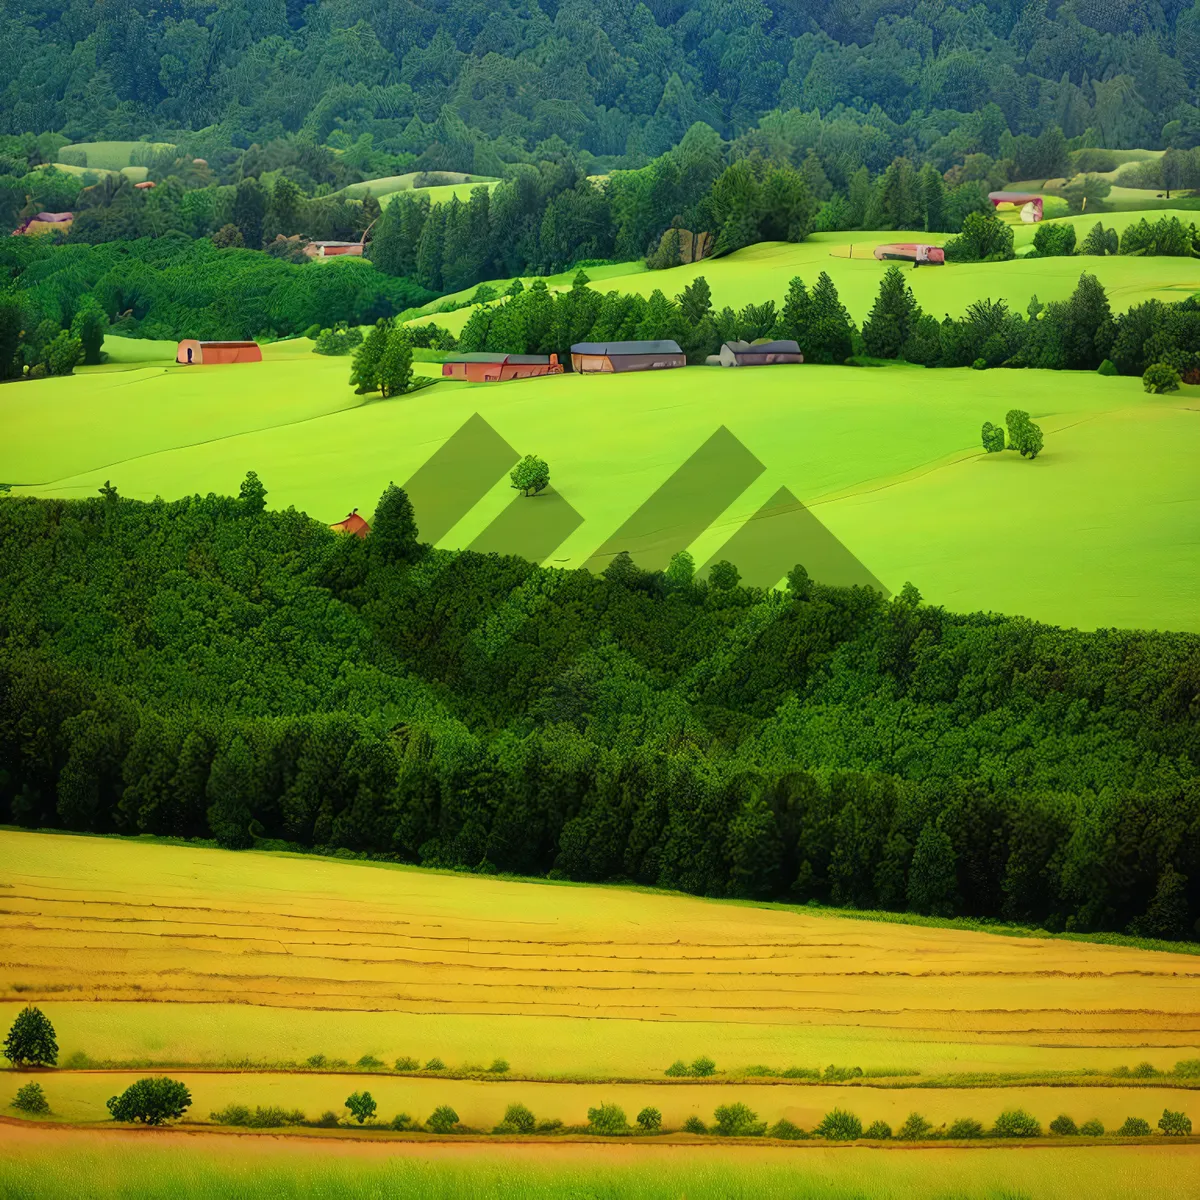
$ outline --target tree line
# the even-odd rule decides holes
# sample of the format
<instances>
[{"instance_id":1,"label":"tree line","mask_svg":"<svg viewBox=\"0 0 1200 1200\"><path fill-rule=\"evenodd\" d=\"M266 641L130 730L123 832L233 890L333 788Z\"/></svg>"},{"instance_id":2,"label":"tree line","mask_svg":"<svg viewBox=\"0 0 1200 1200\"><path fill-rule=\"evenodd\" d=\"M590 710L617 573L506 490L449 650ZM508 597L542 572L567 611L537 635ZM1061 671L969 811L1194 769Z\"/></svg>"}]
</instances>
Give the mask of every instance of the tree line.
<instances>
[{"instance_id":1,"label":"tree line","mask_svg":"<svg viewBox=\"0 0 1200 1200\"><path fill-rule=\"evenodd\" d=\"M320 143L335 135L346 153L370 137L373 152L413 156L417 167L494 174L488 160L511 161L552 139L594 156L650 159L676 143L697 119L735 137L772 109L818 110L851 129L860 123L883 137L899 134L925 145L956 137L966 117L995 109L1016 138L1033 143L1051 125L1100 147L1195 145L1200 128L1195 106L1200 75L1200 9L1189 3L1022 5L999 0L919 8L820 0L803 6L617 1L601 11L577 0L538 6L510 0L442 5L425 0L399 5L347 0L335 7L292 0L249 6L218 0L199 8L66 1L7 13L5 52L0 61L0 134L53 128L73 142L146 137L191 145L202 158L299 132Z\"/></svg>"},{"instance_id":2,"label":"tree line","mask_svg":"<svg viewBox=\"0 0 1200 1200\"><path fill-rule=\"evenodd\" d=\"M228 847L287 845L471 870L630 881L702 893L1034 922L1050 928L1194 939L1200 910L1200 637L1181 633L1063 631L1011 616L957 615L924 603L911 584L889 602L871 590L822 587L798 565L780 593L741 586L733 565L698 583L683 556L666 572L643 572L623 554L602 574L541 568L514 558L434 551L420 543L416 516L401 488L385 491L365 540L339 536L296 511L267 511L263 485L249 476L237 496L134 503L110 487L90 501L0 499L0 805L19 826L211 838Z\"/></svg>"},{"instance_id":3,"label":"tree line","mask_svg":"<svg viewBox=\"0 0 1200 1200\"><path fill-rule=\"evenodd\" d=\"M1043 304L1033 296L1025 312L1011 310L1004 299L980 299L959 316L939 318L923 311L899 266L891 266L881 279L879 293L860 329L853 321L828 274L821 271L811 289L797 276L780 304L773 299L716 309L706 279L699 275L672 299L658 288L649 295L595 292L585 271L578 272L570 289L552 293L541 279L527 288L516 280L500 302L476 305L462 331L457 347L461 352L556 353L567 364L571 345L580 341L675 339L692 363L701 363L727 340L794 339L810 364L840 364L862 355L879 359L900 359L929 367L1022 368L1096 370L1110 359L1119 374L1142 375L1151 364L1166 363L1188 381L1200 380L1200 303L1192 297L1178 303L1146 302L1114 316L1105 288L1094 275L1083 273L1070 299ZM1011 231L993 216L978 223L1010 235Z\"/></svg>"}]
</instances>

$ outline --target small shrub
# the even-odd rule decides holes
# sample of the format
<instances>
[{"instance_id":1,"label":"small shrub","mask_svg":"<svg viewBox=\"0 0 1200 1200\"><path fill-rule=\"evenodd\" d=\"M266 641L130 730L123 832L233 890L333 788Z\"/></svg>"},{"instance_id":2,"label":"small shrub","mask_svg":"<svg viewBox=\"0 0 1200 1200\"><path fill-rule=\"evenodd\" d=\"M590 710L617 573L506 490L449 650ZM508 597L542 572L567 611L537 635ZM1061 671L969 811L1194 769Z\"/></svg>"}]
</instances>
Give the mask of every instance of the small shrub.
<instances>
[{"instance_id":1,"label":"small shrub","mask_svg":"<svg viewBox=\"0 0 1200 1200\"><path fill-rule=\"evenodd\" d=\"M768 1136L774 1138L782 1140L801 1140L806 1138L807 1134L799 1127L785 1118L782 1118L768 1129Z\"/></svg>"},{"instance_id":2,"label":"small shrub","mask_svg":"<svg viewBox=\"0 0 1200 1200\"><path fill-rule=\"evenodd\" d=\"M777 1073L773 1068L763 1065L753 1065L746 1068L744 1072L745 1076L754 1078L763 1077L772 1077Z\"/></svg>"},{"instance_id":3,"label":"small shrub","mask_svg":"<svg viewBox=\"0 0 1200 1200\"><path fill-rule=\"evenodd\" d=\"M183 1083L166 1077L149 1077L137 1081L118 1097L113 1095L106 1103L114 1121L139 1122L149 1125L159 1125L182 1116L191 1103L191 1095Z\"/></svg>"},{"instance_id":4,"label":"small shrub","mask_svg":"<svg viewBox=\"0 0 1200 1200\"><path fill-rule=\"evenodd\" d=\"M1005 434L1004 429L989 421L983 423L981 437L983 447L988 454L1005 450Z\"/></svg>"},{"instance_id":5,"label":"small shrub","mask_svg":"<svg viewBox=\"0 0 1200 1200\"><path fill-rule=\"evenodd\" d=\"M1148 1122L1143 1119L1135 1117L1128 1117L1117 1132L1117 1136L1128 1137L1148 1136L1151 1132Z\"/></svg>"},{"instance_id":6,"label":"small shrub","mask_svg":"<svg viewBox=\"0 0 1200 1200\"><path fill-rule=\"evenodd\" d=\"M327 1061L325 1055L319 1053L311 1056L306 1060L306 1065L311 1068L316 1069L320 1069L326 1066Z\"/></svg>"},{"instance_id":7,"label":"small shrub","mask_svg":"<svg viewBox=\"0 0 1200 1200\"><path fill-rule=\"evenodd\" d=\"M445 1064L440 1058L434 1057L427 1061L424 1069L431 1071L440 1071L445 1069Z\"/></svg>"},{"instance_id":8,"label":"small shrub","mask_svg":"<svg viewBox=\"0 0 1200 1200\"><path fill-rule=\"evenodd\" d=\"M718 1106L714 1113L716 1124L715 1131L718 1136L729 1137L762 1136L766 1129L766 1124L757 1122L757 1114L742 1102Z\"/></svg>"},{"instance_id":9,"label":"small shrub","mask_svg":"<svg viewBox=\"0 0 1200 1200\"><path fill-rule=\"evenodd\" d=\"M786 1068L781 1074L784 1078L820 1079L820 1071L815 1069L795 1066Z\"/></svg>"},{"instance_id":10,"label":"small shrub","mask_svg":"<svg viewBox=\"0 0 1200 1200\"><path fill-rule=\"evenodd\" d=\"M862 1136L862 1125L860 1119L851 1113L836 1108L826 1115L814 1131L815 1135L830 1140L856 1140Z\"/></svg>"},{"instance_id":11,"label":"small shrub","mask_svg":"<svg viewBox=\"0 0 1200 1200\"><path fill-rule=\"evenodd\" d=\"M1097 1119L1092 1119L1083 1123L1079 1128L1079 1132L1080 1136L1098 1137L1103 1135L1105 1131L1103 1124Z\"/></svg>"},{"instance_id":12,"label":"small shrub","mask_svg":"<svg viewBox=\"0 0 1200 1200\"><path fill-rule=\"evenodd\" d=\"M1165 1136L1189 1136L1192 1132L1192 1121L1181 1111L1173 1111L1165 1109L1158 1123L1158 1127Z\"/></svg>"},{"instance_id":13,"label":"small shrub","mask_svg":"<svg viewBox=\"0 0 1200 1200\"><path fill-rule=\"evenodd\" d=\"M369 1054L365 1054L359 1059L355 1065L360 1069L375 1070L382 1069L385 1064L379 1059Z\"/></svg>"},{"instance_id":14,"label":"small shrub","mask_svg":"<svg viewBox=\"0 0 1200 1200\"><path fill-rule=\"evenodd\" d=\"M410 1072L419 1070L419 1062L414 1058L405 1056L396 1059L394 1065L394 1069L399 1072Z\"/></svg>"},{"instance_id":15,"label":"small shrub","mask_svg":"<svg viewBox=\"0 0 1200 1200\"><path fill-rule=\"evenodd\" d=\"M539 1122L536 1128L536 1132L541 1133L548 1133L557 1131L563 1127L563 1122L558 1119L552 1119Z\"/></svg>"},{"instance_id":16,"label":"small shrub","mask_svg":"<svg viewBox=\"0 0 1200 1200\"><path fill-rule=\"evenodd\" d=\"M662 1125L662 1118L660 1110L649 1106L644 1108L637 1114L636 1121L643 1132L650 1133L660 1132Z\"/></svg>"},{"instance_id":17,"label":"small shrub","mask_svg":"<svg viewBox=\"0 0 1200 1200\"><path fill-rule=\"evenodd\" d=\"M376 1110L376 1103L369 1092L364 1091L352 1093L345 1101L345 1105L361 1126L368 1119L374 1117Z\"/></svg>"},{"instance_id":18,"label":"small shrub","mask_svg":"<svg viewBox=\"0 0 1200 1200\"><path fill-rule=\"evenodd\" d=\"M1134 1067L1132 1073L1133 1077L1138 1078L1149 1078L1158 1074L1157 1070L1152 1064L1147 1061L1143 1061Z\"/></svg>"},{"instance_id":19,"label":"small shrub","mask_svg":"<svg viewBox=\"0 0 1200 1200\"><path fill-rule=\"evenodd\" d=\"M79 1070L86 1069L94 1065L89 1055L82 1051L76 1050L69 1055L63 1064L64 1068L70 1070Z\"/></svg>"},{"instance_id":20,"label":"small shrub","mask_svg":"<svg viewBox=\"0 0 1200 1200\"><path fill-rule=\"evenodd\" d=\"M623 1134L629 1131L624 1110L616 1104L603 1104L597 1108L588 1108L588 1132L601 1135L614 1135Z\"/></svg>"},{"instance_id":21,"label":"small shrub","mask_svg":"<svg viewBox=\"0 0 1200 1200\"><path fill-rule=\"evenodd\" d=\"M689 1074L696 1077L708 1077L713 1075L716 1070L716 1065L714 1061L706 1056L702 1055L694 1060L690 1066L689 1070Z\"/></svg>"},{"instance_id":22,"label":"small shrub","mask_svg":"<svg viewBox=\"0 0 1200 1200\"><path fill-rule=\"evenodd\" d=\"M488 1073L499 1074L503 1074L508 1072L510 1068L508 1061L502 1058L496 1058L488 1068Z\"/></svg>"},{"instance_id":23,"label":"small shrub","mask_svg":"<svg viewBox=\"0 0 1200 1200\"><path fill-rule=\"evenodd\" d=\"M972 370L981 371L988 369L988 365L987 360L981 357L974 360L972 364Z\"/></svg>"},{"instance_id":24,"label":"small shrub","mask_svg":"<svg viewBox=\"0 0 1200 1200\"><path fill-rule=\"evenodd\" d=\"M677 1060L665 1070L665 1075L671 1077L683 1077L688 1075L689 1071L686 1063L681 1060Z\"/></svg>"},{"instance_id":25,"label":"small shrub","mask_svg":"<svg viewBox=\"0 0 1200 1200\"><path fill-rule=\"evenodd\" d=\"M707 1134L707 1129L703 1121L697 1116L693 1115L686 1119L682 1128L684 1132L695 1134Z\"/></svg>"},{"instance_id":26,"label":"small shrub","mask_svg":"<svg viewBox=\"0 0 1200 1200\"><path fill-rule=\"evenodd\" d=\"M515 1103L508 1106L503 1119L500 1124L495 1127L494 1132L499 1133L532 1134L536 1127L536 1119L532 1111L522 1104Z\"/></svg>"},{"instance_id":27,"label":"small shrub","mask_svg":"<svg viewBox=\"0 0 1200 1200\"><path fill-rule=\"evenodd\" d=\"M345 1068L349 1066L348 1060L341 1058L332 1058L327 1065L333 1069L338 1069Z\"/></svg>"},{"instance_id":28,"label":"small shrub","mask_svg":"<svg viewBox=\"0 0 1200 1200\"><path fill-rule=\"evenodd\" d=\"M48 1113L50 1109L48 1101L40 1084L32 1082L20 1087L11 1103L12 1107L22 1112L36 1115Z\"/></svg>"},{"instance_id":29,"label":"small shrub","mask_svg":"<svg viewBox=\"0 0 1200 1200\"><path fill-rule=\"evenodd\" d=\"M459 1122L459 1116L454 1109L448 1105L442 1105L435 1110L426 1123L432 1132L443 1135L453 1133Z\"/></svg>"},{"instance_id":30,"label":"small shrub","mask_svg":"<svg viewBox=\"0 0 1200 1200\"><path fill-rule=\"evenodd\" d=\"M1177 1062L1174 1067L1173 1072L1176 1075L1185 1078L1200 1078L1200 1059L1191 1059Z\"/></svg>"},{"instance_id":31,"label":"small shrub","mask_svg":"<svg viewBox=\"0 0 1200 1200\"><path fill-rule=\"evenodd\" d=\"M210 1119L219 1125L236 1126L249 1126L251 1111L246 1105L231 1104L221 1111L210 1112Z\"/></svg>"},{"instance_id":32,"label":"small shrub","mask_svg":"<svg viewBox=\"0 0 1200 1200\"><path fill-rule=\"evenodd\" d=\"M893 1135L890 1125L883 1121L876 1121L863 1131L863 1137L875 1140L889 1140Z\"/></svg>"},{"instance_id":33,"label":"small shrub","mask_svg":"<svg viewBox=\"0 0 1200 1200\"><path fill-rule=\"evenodd\" d=\"M1110 377L1118 375L1118 371L1114 363L1109 359L1104 359L1097 369L1097 373L1102 376Z\"/></svg>"},{"instance_id":34,"label":"small shrub","mask_svg":"<svg viewBox=\"0 0 1200 1200\"><path fill-rule=\"evenodd\" d=\"M945 1134L948 1139L964 1140L984 1137L984 1128L979 1121L969 1118L963 1118L952 1123Z\"/></svg>"},{"instance_id":35,"label":"small shrub","mask_svg":"<svg viewBox=\"0 0 1200 1200\"><path fill-rule=\"evenodd\" d=\"M1112 1076L1120 1078L1128 1078L1131 1074L1130 1068L1124 1065L1120 1065L1112 1069L1110 1073Z\"/></svg>"},{"instance_id":36,"label":"small shrub","mask_svg":"<svg viewBox=\"0 0 1200 1200\"><path fill-rule=\"evenodd\" d=\"M314 1124L320 1128L334 1128L339 1126L339 1119L336 1113L331 1110L326 1110Z\"/></svg>"},{"instance_id":37,"label":"small shrub","mask_svg":"<svg viewBox=\"0 0 1200 1200\"><path fill-rule=\"evenodd\" d=\"M393 1118L390 1124L390 1128L395 1131L414 1131L420 1129L420 1123L406 1113L400 1113Z\"/></svg>"},{"instance_id":38,"label":"small shrub","mask_svg":"<svg viewBox=\"0 0 1200 1200\"><path fill-rule=\"evenodd\" d=\"M1022 1109L1005 1110L996 1120L991 1133L993 1137L1012 1138L1028 1138L1041 1136L1042 1131L1040 1125L1035 1119Z\"/></svg>"},{"instance_id":39,"label":"small shrub","mask_svg":"<svg viewBox=\"0 0 1200 1200\"><path fill-rule=\"evenodd\" d=\"M1049 1123L1049 1132L1058 1136L1078 1136L1079 1130L1071 1117L1065 1114L1061 1114Z\"/></svg>"},{"instance_id":40,"label":"small shrub","mask_svg":"<svg viewBox=\"0 0 1200 1200\"><path fill-rule=\"evenodd\" d=\"M838 1082L863 1076L863 1070L859 1067L842 1068L831 1064L825 1070L822 1077L825 1082Z\"/></svg>"},{"instance_id":41,"label":"small shrub","mask_svg":"<svg viewBox=\"0 0 1200 1200\"><path fill-rule=\"evenodd\" d=\"M911 1112L897 1132L896 1137L900 1140L922 1140L928 1138L933 1128L932 1124L917 1112Z\"/></svg>"},{"instance_id":42,"label":"small shrub","mask_svg":"<svg viewBox=\"0 0 1200 1200\"><path fill-rule=\"evenodd\" d=\"M1164 363L1155 363L1147 367L1143 375L1143 383L1144 391L1151 394L1163 394L1177 390L1182 382L1178 371L1173 367Z\"/></svg>"}]
</instances>

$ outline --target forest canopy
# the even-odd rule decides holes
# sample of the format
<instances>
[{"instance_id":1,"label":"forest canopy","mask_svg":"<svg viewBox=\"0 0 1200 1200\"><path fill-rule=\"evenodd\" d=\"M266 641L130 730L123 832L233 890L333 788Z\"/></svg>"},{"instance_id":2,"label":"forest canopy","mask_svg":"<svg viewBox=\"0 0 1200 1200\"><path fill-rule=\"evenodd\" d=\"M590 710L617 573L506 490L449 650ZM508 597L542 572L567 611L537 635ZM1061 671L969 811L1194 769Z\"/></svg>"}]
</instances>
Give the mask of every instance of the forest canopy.
<instances>
[{"instance_id":1,"label":"forest canopy","mask_svg":"<svg viewBox=\"0 0 1200 1200\"><path fill-rule=\"evenodd\" d=\"M7 10L0 36L0 132L59 131L71 142L147 137L184 142L203 157L302 131L318 144L335 134L346 146L419 156L422 166L499 174L497 167L548 141L637 165L677 144L691 125L702 120L726 137L739 136L772 109L837 112L868 114L878 137L901 125L921 148L955 135L956 115L992 109L1014 134L1035 136L1055 124L1070 139L1090 132L1094 146L1196 145L1200 129L1194 106L1200 74L1200 6L1181 0L941 0L916 6L896 0L815 0L806 4L665 0L487 0L349 0L307 5L300 0L62 1Z\"/></svg>"},{"instance_id":2,"label":"forest canopy","mask_svg":"<svg viewBox=\"0 0 1200 1200\"><path fill-rule=\"evenodd\" d=\"M924 603L911 583L890 601L870 589L822 587L798 565L783 592L744 587L728 564L700 583L685 569L646 573L622 554L600 575L423 546L405 492L388 488L365 540L338 535L300 513L264 509L264 484L248 475L240 495L136 503L110 487L92 501L0 498L0 812L21 826L211 838L228 847L293 846L470 870L628 880L709 895L827 902L1174 938L1200 936L1200 637L1187 634L1060 630L1006 615L958 615Z\"/></svg>"}]
</instances>

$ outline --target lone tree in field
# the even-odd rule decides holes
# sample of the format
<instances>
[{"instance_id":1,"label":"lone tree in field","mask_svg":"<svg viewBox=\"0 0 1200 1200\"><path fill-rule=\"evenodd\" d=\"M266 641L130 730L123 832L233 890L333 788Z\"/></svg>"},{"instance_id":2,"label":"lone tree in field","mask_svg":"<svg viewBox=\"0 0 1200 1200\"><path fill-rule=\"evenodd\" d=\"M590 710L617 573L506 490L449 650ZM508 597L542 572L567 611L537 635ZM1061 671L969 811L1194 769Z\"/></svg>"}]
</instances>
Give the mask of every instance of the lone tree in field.
<instances>
[{"instance_id":1,"label":"lone tree in field","mask_svg":"<svg viewBox=\"0 0 1200 1200\"><path fill-rule=\"evenodd\" d=\"M148 1077L135 1082L120 1097L114 1096L107 1101L107 1106L114 1120L126 1122L139 1122L154 1126L161 1125L172 1119L180 1119L191 1103L190 1093L183 1083L166 1077Z\"/></svg>"},{"instance_id":2,"label":"lone tree in field","mask_svg":"<svg viewBox=\"0 0 1200 1200\"><path fill-rule=\"evenodd\" d=\"M394 327L389 334L386 346L378 364L378 383L381 394L385 399L405 393L409 388L412 377L412 345L407 331L400 327Z\"/></svg>"},{"instance_id":3,"label":"lone tree in field","mask_svg":"<svg viewBox=\"0 0 1200 1200\"><path fill-rule=\"evenodd\" d=\"M31 1082L19 1088L11 1104L14 1109L34 1115L47 1114L50 1110L49 1104L41 1085L35 1082Z\"/></svg>"},{"instance_id":4,"label":"lone tree in field","mask_svg":"<svg viewBox=\"0 0 1200 1200\"><path fill-rule=\"evenodd\" d=\"M453 1133L459 1122L459 1117L456 1111L449 1105L441 1105L433 1112L426 1123L432 1132L443 1135Z\"/></svg>"},{"instance_id":5,"label":"lone tree in field","mask_svg":"<svg viewBox=\"0 0 1200 1200\"><path fill-rule=\"evenodd\" d=\"M547 462L533 455L526 455L510 473L511 486L527 496L533 495L545 489L550 483L550 472Z\"/></svg>"},{"instance_id":6,"label":"lone tree in field","mask_svg":"<svg viewBox=\"0 0 1200 1200\"><path fill-rule=\"evenodd\" d=\"M989 421L984 423L982 429L982 446L989 454L1005 450L1005 435L1004 430Z\"/></svg>"},{"instance_id":7,"label":"lone tree in field","mask_svg":"<svg viewBox=\"0 0 1200 1200\"><path fill-rule=\"evenodd\" d=\"M379 366L387 346L392 323L390 318L380 318L364 340L355 351L350 378L350 382L358 394L365 394L379 390Z\"/></svg>"},{"instance_id":8,"label":"lone tree in field","mask_svg":"<svg viewBox=\"0 0 1200 1200\"><path fill-rule=\"evenodd\" d=\"M1014 409L1008 412L1005 419L1008 432L1009 447L1018 451L1023 457L1036 458L1043 448L1043 436L1040 427L1031 421L1028 412Z\"/></svg>"},{"instance_id":9,"label":"lone tree in field","mask_svg":"<svg viewBox=\"0 0 1200 1200\"><path fill-rule=\"evenodd\" d=\"M48 1018L37 1007L27 1006L16 1018L4 1043L4 1054L14 1066L19 1068L32 1066L47 1067L57 1065L58 1049L53 1026Z\"/></svg>"},{"instance_id":10,"label":"lone tree in field","mask_svg":"<svg viewBox=\"0 0 1200 1200\"><path fill-rule=\"evenodd\" d=\"M377 1108L376 1103L369 1092L355 1092L346 1099L345 1105L361 1126L368 1119L374 1117Z\"/></svg>"}]
</instances>

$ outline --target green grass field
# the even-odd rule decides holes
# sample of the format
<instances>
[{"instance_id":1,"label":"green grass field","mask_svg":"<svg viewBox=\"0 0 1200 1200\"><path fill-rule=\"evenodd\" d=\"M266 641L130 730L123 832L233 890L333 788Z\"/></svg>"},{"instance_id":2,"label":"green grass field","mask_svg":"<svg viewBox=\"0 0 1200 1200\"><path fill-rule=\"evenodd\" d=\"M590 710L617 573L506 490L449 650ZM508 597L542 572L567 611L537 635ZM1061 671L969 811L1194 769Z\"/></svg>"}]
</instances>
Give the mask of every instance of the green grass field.
<instances>
[{"instance_id":1,"label":"green grass field","mask_svg":"<svg viewBox=\"0 0 1200 1200\"><path fill-rule=\"evenodd\" d=\"M1189 1200L1200 1195L1200 1148L1196 1145L1014 1149L907 1149L875 1153L806 1145L797 1147L580 1145L372 1144L362 1141L164 1133L66 1131L7 1127L0 1134L0 1192L14 1200L76 1200L81 1196L130 1200L167 1195L184 1200L234 1196L251 1200L291 1197L421 1197L425 1200L614 1200L758 1200L769 1195L798 1200L1079 1200L1128 1200L1139 1196Z\"/></svg>"},{"instance_id":2,"label":"green grass field","mask_svg":"<svg viewBox=\"0 0 1200 1200\"><path fill-rule=\"evenodd\" d=\"M173 148L171 143L153 143L141 141L101 141L72 143L62 148L81 151L87 155L87 167L116 171L131 166L132 155L139 150Z\"/></svg>"},{"instance_id":3,"label":"green grass field","mask_svg":"<svg viewBox=\"0 0 1200 1200\"><path fill-rule=\"evenodd\" d=\"M400 192L418 192L429 199L430 203L444 203L457 196L460 200L467 201L472 190L478 186L494 187L498 181L490 177L477 176L454 172L439 172L438 174L451 176L456 182L418 189L414 189L414 181L418 173L412 172L401 175L378 178L347 186L339 193L352 198L361 198L368 190L377 201L384 205Z\"/></svg>"},{"instance_id":4,"label":"green grass field","mask_svg":"<svg viewBox=\"0 0 1200 1200\"><path fill-rule=\"evenodd\" d=\"M1005 611L1065 625L1200 629L1199 499L1194 472L1200 449L1200 391L1186 387L1166 398L1145 395L1138 380L1051 372L786 367L746 372L704 368L617 377L567 375L496 386L444 382L403 399L363 401L348 385L349 360L314 356L303 338L267 346L262 365L201 368L176 367L171 343L159 343L164 361L140 359L152 346L109 339L112 364L0 392L0 479L26 495L91 496L108 479L132 498L233 491L248 468L266 480L272 506L295 506L331 523L356 506L367 514L389 480L403 483L476 412L520 453L538 452L551 463L555 488L584 520L549 557L555 565L578 567L718 428L725 425L767 468L691 546L698 563L708 558L781 487L788 487L892 592L911 579L929 601L961 610ZM980 425L1016 406L1027 408L1046 431L1046 452L1033 464L1010 454L985 457L978 443ZM449 548L469 545L513 499L504 477L439 543ZM417 363L417 372L437 377L437 363ZM1138 259L1138 267L1178 261Z\"/></svg>"},{"instance_id":5,"label":"green grass field","mask_svg":"<svg viewBox=\"0 0 1200 1200\"><path fill-rule=\"evenodd\" d=\"M791 278L798 275L811 287L820 271L829 273L852 317L861 324L877 296L881 276L889 265L873 258L874 247L892 241L918 240L917 234L853 232L814 235L801 244L762 243L726 257L662 271L647 271L642 263L586 269L595 289L650 294L656 287L672 297L700 274L711 286L714 305L739 307L769 299L781 304ZM1119 257L1066 257L983 264L956 264L905 271L905 277L924 309L938 317L960 315L980 296L1006 300L1010 307L1023 312L1034 294L1043 302L1068 299L1083 272L1094 273L1104 284L1115 312L1149 299L1179 300L1200 289L1200 263L1196 259ZM1068 217L1081 240L1099 218L1106 226L1121 230L1145 214L1132 211ZM470 317L470 308L437 315L432 319L457 335ZM1013 228L1017 252L1031 246L1037 226L1020 224ZM424 312L433 313L448 299L467 300L475 288L429 304ZM573 271L546 280L551 288L570 287ZM1166 209L1162 215L1177 215L1187 223L1196 220L1196 213ZM499 279L491 284L501 291L512 281ZM947 235L929 235L929 241L944 242Z\"/></svg>"}]
</instances>

